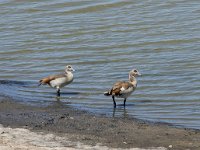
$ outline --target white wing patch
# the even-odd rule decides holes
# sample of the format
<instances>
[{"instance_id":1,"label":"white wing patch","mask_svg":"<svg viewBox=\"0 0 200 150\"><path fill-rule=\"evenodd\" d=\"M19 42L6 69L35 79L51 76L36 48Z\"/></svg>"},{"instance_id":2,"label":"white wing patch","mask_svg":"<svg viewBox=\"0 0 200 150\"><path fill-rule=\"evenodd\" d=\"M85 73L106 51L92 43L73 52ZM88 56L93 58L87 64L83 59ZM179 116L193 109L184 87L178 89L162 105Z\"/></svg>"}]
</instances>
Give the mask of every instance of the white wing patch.
<instances>
[{"instance_id":1,"label":"white wing patch","mask_svg":"<svg viewBox=\"0 0 200 150\"><path fill-rule=\"evenodd\" d=\"M134 88L132 87L128 87L130 88L126 89L123 87L122 86L120 93L123 94L131 94L134 90Z\"/></svg>"},{"instance_id":2,"label":"white wing patch","mask_svg":"<svg viewBox=\"0 0 200 150\"><path fill-rule=\"evenodd\" d=\"M122 91L127 90L123 87L121 87L120 91Z\"/></svg>"}]
</instances>

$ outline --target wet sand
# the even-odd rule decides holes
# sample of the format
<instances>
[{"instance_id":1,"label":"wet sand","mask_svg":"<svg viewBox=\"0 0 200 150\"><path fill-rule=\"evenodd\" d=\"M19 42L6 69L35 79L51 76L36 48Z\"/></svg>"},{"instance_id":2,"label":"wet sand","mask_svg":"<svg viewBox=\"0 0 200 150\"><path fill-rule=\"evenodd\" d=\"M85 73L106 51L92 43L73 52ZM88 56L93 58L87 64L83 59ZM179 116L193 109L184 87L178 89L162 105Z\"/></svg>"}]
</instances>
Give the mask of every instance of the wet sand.
<instances>
[{"instance_id":1,"label":"wet sand","mask_svg":"<svg viewBox=\"0 0 200 150\"><path fill-rule=\"evenodd\" d=\"M129 148L175 149L182 150L188 149L195 150L200 150L200 131L191 129L177 128L167 124L157 123L151 123L131 118L122 118L116 117L112 118L101 115L97 115L82 111L63 105L61 100L56 102L51 106L45 107L39 107L22 104L13 101L12 99L4 97L0 99L0 124L4 125L0 129L0 145L2 149L9 145L8 137L19 131L25 132L24 135L30 132L29 145L31 140L34 136L31 134L36 134L38 135L37 139L45 136L41 136L41 134L52 138L50 138L46 145L49 145L48 142L58 142L53 144L58 149L67 148L76 149L83 148L85 144L87 149L91 148L98 149L98 144L101 146L99 149L122 148L122 149ZM17 134L13 136L15 139L9 140L11 141L20 139ZM30 146L36 146L29 149L38 149L37 145L33 144ZM47 140L41 138L41 142ZM26 137L21 134L21 137ZM25 129L18 129L23 128Z\"/></svg>"}]
</instances>

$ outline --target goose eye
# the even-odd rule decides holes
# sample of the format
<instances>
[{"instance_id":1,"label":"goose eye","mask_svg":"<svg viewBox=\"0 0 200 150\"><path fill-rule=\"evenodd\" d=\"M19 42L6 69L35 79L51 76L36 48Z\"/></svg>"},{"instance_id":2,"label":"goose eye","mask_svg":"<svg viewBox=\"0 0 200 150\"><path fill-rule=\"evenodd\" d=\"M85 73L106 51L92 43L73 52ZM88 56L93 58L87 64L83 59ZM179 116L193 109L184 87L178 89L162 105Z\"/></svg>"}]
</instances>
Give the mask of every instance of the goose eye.
<instances>
[{"instance_id":1,"label":"goose eye","mask_svg":"<svg viewBox=\"0 0 200 150\"><path fill-rule=\"evenodd\" d=\"M68 68L71 68L71 66L68 66Z\"/></svg>"},{"instance_id":2,"label":"goose eye","mask_svg":"<svg viewBox=\"0 0 200 150\"><path fill-rule=\"evenodd\" d=\"M138 70L134 70L135 74L137 71Z\"/></svg>"}]
</instances>

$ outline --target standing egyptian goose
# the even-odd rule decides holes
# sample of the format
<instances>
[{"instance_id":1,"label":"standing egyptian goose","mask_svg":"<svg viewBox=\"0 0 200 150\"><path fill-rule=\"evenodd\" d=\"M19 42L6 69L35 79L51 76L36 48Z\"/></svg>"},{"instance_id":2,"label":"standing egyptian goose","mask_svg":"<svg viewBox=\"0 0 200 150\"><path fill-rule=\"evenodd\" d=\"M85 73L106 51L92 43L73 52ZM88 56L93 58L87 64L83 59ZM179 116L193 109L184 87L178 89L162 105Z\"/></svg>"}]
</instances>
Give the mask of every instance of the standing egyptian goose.
<instances>
[{"instance_id":1,"label":"standing egyptian goose","mask_svg":"<svg viewBox=\"0 0 200 150\"><path fill-rule=\"evenodd\" d=\"M50 87L58 89L57 90L57 96L60 96L60 89L65 86L69 84L73 81L73 76L72 72L75 71L72 67L73 66L68 65L67 67L66 65L65 72L62 74L52 75L44 78L39 81L40 82L39 85L40 87L41 84L44 85L48 84Z\"/></svg>"},{"instance_id":2,"label":"standing egyptian goose","mask_svg":"<svg viewBox=\"0 0 200 150\"><path fill-rule=\"evenodd\" d=\"M126 100L136 88L137 86L137 82L136 77L142 75L135 69L134 69L129 72L129 81L125 82L126 81L120 81L115 83L111 89L111 90L108 91L103 94L106 96L112 96L113 101L114 105L115 108L116 106L115 97L124 98L124 108L125 106Z\"/></svg>"}]
</instances>

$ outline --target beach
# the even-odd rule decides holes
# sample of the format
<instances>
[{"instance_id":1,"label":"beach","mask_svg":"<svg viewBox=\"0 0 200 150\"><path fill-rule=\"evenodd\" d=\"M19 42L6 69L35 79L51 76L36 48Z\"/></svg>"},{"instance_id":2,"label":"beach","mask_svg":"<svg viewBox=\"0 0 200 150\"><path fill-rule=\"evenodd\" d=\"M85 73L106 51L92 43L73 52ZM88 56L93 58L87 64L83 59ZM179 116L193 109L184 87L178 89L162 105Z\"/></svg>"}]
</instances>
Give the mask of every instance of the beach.
<instances>
[{"instance_id":1,"label":"beach","mask_svg":"<svg viewBox=\"0 0 200 150\"><path fill-rule=\"evenodd\" d=\"M66 106L62 105L62 101L57 101L53 106L43 107L27 105L13 101L10 97L2 97L0 103L0 125L0 148L4 150L17 148L20 149L56 149L60 150L65 149L116 149L158 149L162 150L169 149L178 149L182 150L189 149L194 150L200 148L200 134L199 130L179 128L173 126L169 124L147 122L132 118L112 117L108 117L104 115L98 115Z\"/></svg>"}]
</instances>

